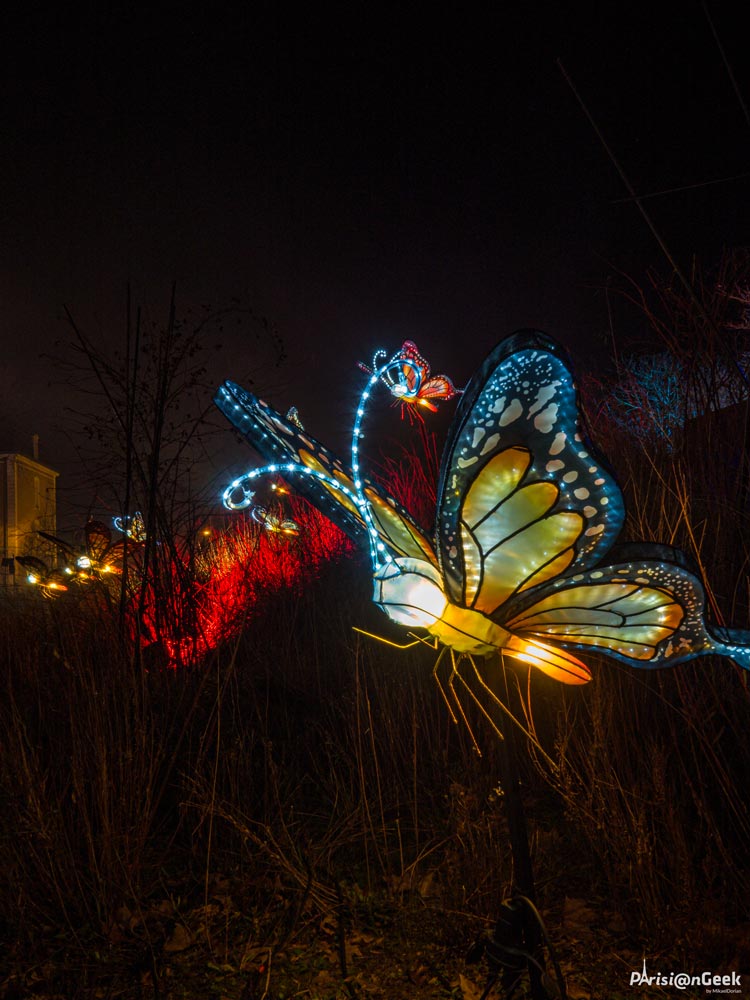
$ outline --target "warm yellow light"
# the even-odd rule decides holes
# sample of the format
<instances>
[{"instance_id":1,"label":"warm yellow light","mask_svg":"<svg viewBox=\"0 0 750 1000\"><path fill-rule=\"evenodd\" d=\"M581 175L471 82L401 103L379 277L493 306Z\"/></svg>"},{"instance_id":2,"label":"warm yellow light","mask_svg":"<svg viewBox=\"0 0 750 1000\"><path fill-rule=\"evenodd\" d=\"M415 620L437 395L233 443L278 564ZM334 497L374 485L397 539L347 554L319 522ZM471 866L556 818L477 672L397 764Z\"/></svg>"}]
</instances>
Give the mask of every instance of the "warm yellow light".
<instances>
[{"instance_id":1,"label":"warm yellow light","mask_svg":"<svg viewBox=\"0 0 750 1000\"><path fill-rule=\"evenodd\" d=\"M374 600L393 621L403 625L427 628L435 624L446 608L447 600L439 584L439 576L432 565L421 560L405 558L397 560L380 569L375 575Z\"/></svg>"},{"instance_id":2,"label":"warm yellow light","mask_svg":"<svg viewBox=\"0 0 750 1000\"><path fill-rule=\"evenodd\" d=\"M569 652L552 648L541 642L522 639L516 636L511 636L503 650L511 656L538 669L562 683L577 685L586 683L591 680L591 673L587 666Z\"/></svg>"}]
</instances>

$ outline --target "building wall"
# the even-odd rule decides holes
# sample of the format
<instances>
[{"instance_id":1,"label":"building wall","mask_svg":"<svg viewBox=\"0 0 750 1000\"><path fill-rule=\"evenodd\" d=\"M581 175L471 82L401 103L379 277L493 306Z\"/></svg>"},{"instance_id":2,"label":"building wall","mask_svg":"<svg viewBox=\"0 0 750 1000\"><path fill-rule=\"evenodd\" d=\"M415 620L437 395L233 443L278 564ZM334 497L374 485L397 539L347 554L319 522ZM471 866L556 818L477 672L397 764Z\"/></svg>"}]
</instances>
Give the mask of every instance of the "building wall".
<instances>
[{"instance_id":1,"label":"building wall","mask_svg":"<svg viewBox=\"0 0 750 1000\"><path fill-rule=\"evenodd\" d=\"M37 461L16 453L0 454L0 559L23 555L36 555L54 563L54 548L37 534L40 529L54 534L56 530L56 482L58 473Z\"/></svg>"}]
</instances>

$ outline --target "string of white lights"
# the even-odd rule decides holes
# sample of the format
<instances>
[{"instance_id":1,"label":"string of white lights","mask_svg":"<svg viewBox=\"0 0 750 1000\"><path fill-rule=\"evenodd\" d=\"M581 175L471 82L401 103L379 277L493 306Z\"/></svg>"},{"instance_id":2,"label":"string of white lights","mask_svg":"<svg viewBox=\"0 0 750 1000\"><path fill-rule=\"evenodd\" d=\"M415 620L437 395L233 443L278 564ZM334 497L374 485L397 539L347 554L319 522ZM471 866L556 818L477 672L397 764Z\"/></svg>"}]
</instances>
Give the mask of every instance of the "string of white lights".
<instances>
[{"instance_id":1,"label":"string of white lights","mask_svg":"<svg viewBox=\"0 0 750 1000\"><path fill-rule=\"evenodd\" d=\"M342 493L354 504L364 520L367 529L371 561L374 574L385 565L396 565L380 538L372 512L372 506L365 495L359 455L359 441L363 437L362 426L367 402L375 385L380 382L389 387L388 375L393 369L398 369L402 379L404 366L412 367L417 375L417 368L406 359L394 357L372 373L360 397L354 420L351 449L353 490L333 477L299 463L275 463L248 471L233 481L223 492L222 501L227 509L237 511L248 508L252 503L255 492L249 485L262 476L291 474L316 479L332 490ZM233 499L237 491L242 491L242 499ZM382 350L375 353L375 358L386 353Z\"/></svg>"}]
</instances>

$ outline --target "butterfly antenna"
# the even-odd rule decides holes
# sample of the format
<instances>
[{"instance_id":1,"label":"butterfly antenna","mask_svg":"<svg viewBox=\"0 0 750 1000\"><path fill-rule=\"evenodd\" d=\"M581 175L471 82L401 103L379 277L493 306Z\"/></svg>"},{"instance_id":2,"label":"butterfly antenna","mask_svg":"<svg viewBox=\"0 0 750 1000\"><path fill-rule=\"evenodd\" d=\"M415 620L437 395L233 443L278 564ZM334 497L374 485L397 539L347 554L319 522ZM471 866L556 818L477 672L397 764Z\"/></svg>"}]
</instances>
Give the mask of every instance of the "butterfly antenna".
<instances>
[{"instance_id":1,"label":"butterfly antenna","mask_svg":"<svg viewBox=\"0 0 750 1000\"><path fill-rule=\"evenodd\" d=\"M502 731L489 713L486 707L458 668L460 667L460 661L454 672L452 680L453 684L457 680L461 684L463 689L474 703L480 712L485 718L496 735L500 740L504 740L505 737ZM477 669L472 657L468 655L463 655L460 660L467 659L470 661L475 673Z\"/></svg>"}]
</instances>

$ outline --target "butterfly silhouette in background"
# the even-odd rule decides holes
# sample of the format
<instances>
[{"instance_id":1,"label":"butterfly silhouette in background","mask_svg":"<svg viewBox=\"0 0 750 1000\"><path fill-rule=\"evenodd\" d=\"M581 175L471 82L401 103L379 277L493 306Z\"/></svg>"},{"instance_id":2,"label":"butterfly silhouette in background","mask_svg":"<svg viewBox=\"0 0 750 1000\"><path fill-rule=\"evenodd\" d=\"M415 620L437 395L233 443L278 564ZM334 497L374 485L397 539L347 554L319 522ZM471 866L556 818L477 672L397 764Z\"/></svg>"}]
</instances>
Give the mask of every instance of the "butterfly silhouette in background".
<instances>
[{"instance_id":1,"label":"butterfly silhouette in background","mask_svg":"<svg viewBox=\"0 0 750 1000\"><path fill-rule=\"evenodd\" d=\"M111 574L120 572L120 564L122 556L122 542L118 541L113 542L110 529L101 521L91 519L85 523L83 546L77 547L70 545L64 540L44 531L38 531L39 535L56 546L64 562L64 574L77 582L86 582L96 579L102 579Z\"/></svg>"},{"instance_id":2,"label":"butterfly silhouette in background","mask_svg":"<svg viewBox=\"0 0 750 1000\"><path fill-rule=\"evenodd\" d=\"M26 583L38 587L44 597L51 598L60 595L68 590L66 579L63 571L51 568L45 561L38 557L29 555L25 556L16 556L15 560L26 572Z\"/></svg>"},{"instance_id":3,"label":"butterfly silhouette in background","mask_svg":"<svg viewBox=\"0 0 750 1000\"><path fill-rule=\"evenodd\" d=\"M104 523L91 519L84 526L84 546L76 548L62 539L43 530L37 531L38 535L56 547L62 559L63 568L52 568L44 560L34 556L20 556L15 559L27 572L27 582L40 588L45 597L53 597L68 591L70 582L81 583L103 579L110 574L119 572L119 562L122 547L120 543L112 543L110 530Z\"/></svg>"},{"instance_id":4,"label":"butterfly silhouette in background","mask_svg":"<svg viewBox=\"0 0 750 1000\"><path fill-rule=\"evenodd\" d=\"M415 343L407 339L385 367L382 360L388 356L384 350L378 350L374 356L372 369L359 361L358 368L371 375L384 368L380 379L402 407L402 416L406 411L411 418L413 414L421 418L418 407L423 407L437 413L437 407L433 401L449 400L459 394L464 390L456 389L451 379L444 375L431 376L429 364L419 352Z\"/></svg>"},{"instance_id":5,"label":"butterfly silhouette in background","mask_svg":"<svg viewBox=\"0 0 750 1000\"><path fill-rule=\"evenodd\" d=\"M356 542L371 547L374 575L374 601L395 623L421 629L449 651L456 673L456 660L503 652L568 685L586 683L591 669L574 653L596 651L638 668L668 667L703 654L719 654L750 670L750 631L707 626L704 619L705 598L702 584L679 549L648 543L615 545L625 517L623 497L613 477L584 439L571 367L561 346L537 331L520 331L498 345L488 356L462 394L441 462L434 539L386 491L360 474L356 442L351 469L264 402L227 380L214 396L217 406L271 467L247 473L247 480L269 471L283 475ZM361 401L358 418L373 387L380 380L390 387L390 370L374 369ZM399 351L385 367L402 363Z\"/></svg>"}]
</instances>

